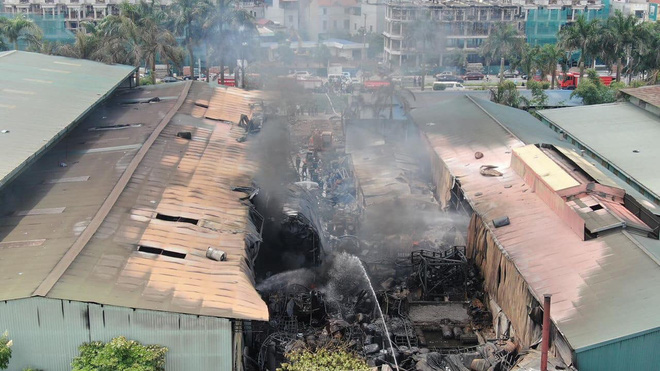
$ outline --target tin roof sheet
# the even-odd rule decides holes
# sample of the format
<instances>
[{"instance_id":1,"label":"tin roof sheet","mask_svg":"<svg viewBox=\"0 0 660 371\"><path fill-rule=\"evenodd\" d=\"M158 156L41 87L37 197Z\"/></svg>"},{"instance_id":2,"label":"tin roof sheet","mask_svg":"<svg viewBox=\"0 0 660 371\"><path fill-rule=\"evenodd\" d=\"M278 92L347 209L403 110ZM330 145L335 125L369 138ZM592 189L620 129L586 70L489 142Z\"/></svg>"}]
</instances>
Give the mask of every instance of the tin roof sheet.
<instances>
[{"instance_id":1,"label":"tin roof sheet","mask_svg":"<svg viewBox=\"0 0 660 371\"><path fill-rule=\"evenodd\" d=\"M130 66L112 65L83 60L18 51L0 54L0 115L2 119L0 129L9 131L0 135L0 146L3 150L0 165L0 188L9 181L47 148L51 146L94 106L106 98L108 94L133 72L135 68Z\"/></svg>"},{"instance_id":2,"label":"tin roof sheet","mask_svg":"<svg viewBox=\"0 0 660 371\"><path fill-rule=\"evenodd\" d=\"M66 268L41 295L62 299L83 301L128 307L231 318L268 320L268 310L253 286L252 252L247 249L245 240L254 230L248 219L249 207L238 199L243 196L230 190L231 186L249 185L254 168L246 158L245 144L235 140L244 134L239 126L204 119L207 110L194 104L197 99L213 100L218 91L203 83L194 83L184 103L151 145L99 226L84 247L67 262ZM29 297L53 275L54 267L66 259L74 243L87 228L147 138L165 115L176 107L176 98L185 91L183 83L174 83L133 90L96 110L62 141L14 181L1 196L17 201L0 205L0 245L0 276L6 284L0 294L2 300ZM207 259L204 254L209 246L227 252L227 260L220 262ZM121 101L149 98L154 96L162 97L160 103L124 105ZM158 219L157 214L188 218L171 221ZM191 140L176 137L179 131L192 132ZM19 214L20 210L36 211L50 209L54 212ZM172 253L153 254L154 249L162 249ZM133 124L119 129L109 126L124 124ZM68 164L65 168L56 164L62 159ZM140 252L138 246L152 248Z\"/></svg>"},{"instance_id":3,"label":"tin roof sheet","mask_svg":"<svg viewBox=\"0 0 660 371\"><path fill-rule=\"evenodd\" d=\"M522 147L523 143L473 104L469 98L465 97L413 111L412 117L427 136L435 151L455 177L459 178L464 191L473 208L487 224L497 217L508 216L511 224L500 228L489 227L494 237L528 283L537 300L541 301L544 293L553 294L552 319L574 349L581 350L617 339L660 327L660 319L653 311L660 303L660 291L655 289L660 279L660 265L641 246L637 238L625 232L616 232L588 241L582 241L509 166L512 148ZM481 164L495 164L503 175L499 177L486 177L479 174ZM474 154L477 150L485 155L482 159L476 161Z\"/></svg>"},{"instance_id":4,"label":"tin roof sheet","mask_svg":"<svg viewBox=\"0 0 660 371\"><path fill-rule=\"evenodd\" d=\"M585 146L605 159L637 182L651 191L656 198L660 198L660 174L656 169L657 160L660 156L660 148L657 144L657 138L660 138L660 118L630 103L617 103L536 111L543 118L551 122L579 141Z\"/></svg>"},{"instance_id":5,"label":"tin roof sheet","mask_svg":"<svg viewBox=\"0 0 660 371\"><path fill-rule=\"evenodd\" d=\"M637 88L633 88L621 89L622 92L637 98L652 105L656 107L660 107L660 85L651 85Z\"/></svg>"}]
</instances>

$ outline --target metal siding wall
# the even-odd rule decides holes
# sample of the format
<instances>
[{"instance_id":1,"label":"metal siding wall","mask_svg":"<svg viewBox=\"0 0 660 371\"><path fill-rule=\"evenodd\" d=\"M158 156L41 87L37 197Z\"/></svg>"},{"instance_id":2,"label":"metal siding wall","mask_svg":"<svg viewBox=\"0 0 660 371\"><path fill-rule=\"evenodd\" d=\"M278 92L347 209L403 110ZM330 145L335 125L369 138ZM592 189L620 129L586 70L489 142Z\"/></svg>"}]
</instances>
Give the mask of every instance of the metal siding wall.
<instances>
[{"instance_id":1,"label":"metal siding wall","mask_svg":"<svg viewBox=\"0 0 660 371\"><path fill-rule=\"evenodd\" d=\"M69 371L71 361L78 353L77 348L80 344L89 340L85 314L82 306L72 306L59 300L39 298L23 299L0 302L0 332L8 330L13 341L12 354L9 370L20 370L27 367L42 368L49 371Z\"/></svg>"},{"instance_id":2,"label":"metal siding wall","mask_svg":"<svg viewBox=\"0 0 660 371\"><path fill-rule=\"evenodd\" d=\"M654 332L648 333L640 336L619 341L600 347L577 353L577 365L580 371L604 371L635 370L657 370L660 366L660 352L657 351L660 344L660 328Z\"/></svg>"},{"instance_id":3,"label":"metal siding wall","mask_svg":"<svg viewBox=\"0 0 660 371\"><path fill-rule=\"evenodd\" d=\"M224 371L232 369L232 326L229 319L124 308L37 297L0 302L0 333L7 329L14 344L9 370L20 370L27 367L41 368L50 371L69 371L71 361L78 353L78 346L91 340L107 341L117 336L124 336L130 339L139 341L144 344L159 344L169 348L166 358L166 370L171 371L185 370L213 370Z\"/></svg>"}]
</instances>

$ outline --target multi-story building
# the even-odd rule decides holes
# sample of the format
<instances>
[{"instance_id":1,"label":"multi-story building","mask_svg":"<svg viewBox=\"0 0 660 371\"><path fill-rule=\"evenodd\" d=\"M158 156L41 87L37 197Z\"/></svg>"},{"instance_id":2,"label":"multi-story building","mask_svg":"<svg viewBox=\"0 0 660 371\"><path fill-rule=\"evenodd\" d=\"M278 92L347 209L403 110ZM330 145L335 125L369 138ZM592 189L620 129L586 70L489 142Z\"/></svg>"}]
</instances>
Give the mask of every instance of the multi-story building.
<instances>
[{"instance_id":1,"label":"multi-story building","mask_svg":"<svg viewBox=\"0 0 660 371\"><path fill-rule=\"evenodd\" d=\"M522 11L526 25L525 31L527 42L533 45L540 45L557 42L557 33L563 26L576 20L579 16L584 15L588 20L597 19L606 19L610 14L610 0L520 0Z\"/></svg>"},{"instance_id":2,"label":"multi-story building","mask_svg":"<svg viewBox=\"0 0 660 371\"><path fill-rule=\"evenodd\" d=\"M426 2L388 3L385 17L384 46L384 63L392 68L408 64L419 65L422 54L427 58L436 58L438 65L444 64L446 59L458 53L465 53L469 62L479 61L478 50L497 23L509 23L523 35L524 31L524 21L520 6L511 3L466 1L467 2L446 1L448 2Z\"/></svg>"},{"instance_id":3,"label":"multi-story building","mask_svg":"<svg viewBox=\"0 0 660 371\"><path fill-rule=\"evenodd\" d=\"M645 21L653 21L657 20L657 4L652 5L648 0L613 0L611 4L611 12L621 11L624 16L633 15L640 20Z\"/></svg>"},{"instance_id":4,"label":"multi-story building","mask_svg":"<svg viewBox=\"0 0 660 371\"><path fill-rule=\"evenodd\" d=\"M92 22L101 19L110 14L119 14L119 5L125 0L4 0L4 12L11 14L39 15L46 19L50 18L55 19L63 17L66 29L73 30L78 28L81 22L85 21ZM161 5L169 5L172 0L161 1ZM136 0L132 0L128 2L134 3Z\"/></svg>"}]
</instances>

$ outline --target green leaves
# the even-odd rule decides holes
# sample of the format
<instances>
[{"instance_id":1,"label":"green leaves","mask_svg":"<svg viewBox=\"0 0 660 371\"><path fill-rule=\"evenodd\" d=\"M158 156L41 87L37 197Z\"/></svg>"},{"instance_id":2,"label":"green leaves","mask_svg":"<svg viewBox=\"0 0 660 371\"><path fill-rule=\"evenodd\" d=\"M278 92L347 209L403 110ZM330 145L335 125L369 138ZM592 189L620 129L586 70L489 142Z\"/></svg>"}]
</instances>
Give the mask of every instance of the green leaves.
<instances>
[{"instance_id":1,"label":"green leaves","mask_svg":"<svg viewBox=\"0 0 660 371\"><path fill-rule=\"evenodd\" d=\"M165 355L169 349L158 345L143 345L136 341L128 340L124 337L118 337L113 339L108 343L97 341L83 344L79 347L80 355L74 359L72 363L73 371L160 371L164 370L165 360Z\"/></svg>"},{"instance_id":2,"label":"green leaves","mask_svg":"<svg viewBox=\"0 0 660 371\"><path fill-rule=\"evenodd\" d=\"M13 343L12 340L9 340L9 336L6 330L0 337L0 369L7 369L8 367L12 352L11 347Z\"/></svg>"},{"instance_id":3,"label":"green leaves","mask_svg":"<svg viewBox=\"0 0 660 371\"><path fill-rule=\"evenodd\" d=\"M600 79L597 71L591 69L587 71L587 76L579 81L576 90L571 95L571 97L576 96L581 97L585 105L608 103L616 101L617 85L610 87L604 85Z\"/></svg>"},{"instance_id":4,"label":"green leaves","mask_svg":"<svg viewBox=\"0 0 660 371\"><path fill-rule=\"evenodd\" d=\"M367 371L369 368L364 360L354 353L342 347L334 347L330 348L322 348L314 350L307 349L292 351L286 355L288 362L283 364L277 371Z\"/></svg>"}]
</instances>

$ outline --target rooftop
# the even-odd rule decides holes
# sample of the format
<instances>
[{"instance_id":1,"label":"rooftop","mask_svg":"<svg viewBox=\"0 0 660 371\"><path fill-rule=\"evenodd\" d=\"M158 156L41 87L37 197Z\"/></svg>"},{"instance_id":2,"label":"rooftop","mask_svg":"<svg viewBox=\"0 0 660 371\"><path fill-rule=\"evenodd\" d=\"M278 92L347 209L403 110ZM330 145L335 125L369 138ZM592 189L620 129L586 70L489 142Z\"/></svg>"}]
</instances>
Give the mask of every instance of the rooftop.
<instances>
[{"instance_id":1,"label":"rooftop","mask_svg":"<svg viewBox=\"0 0 660 371\"><path fill-rule=\"evenodd\" d=\"M638 88L629 88L620 90L624 93L637 98L654 106L660 108L660 85L654 85L650 86L646 86Z\"/></svg>"},{"instance_id":2,"label":"rooftop","mask_svg":"<svg viewBox=\"0 0 660 371\"><path fill-rule=\"evenodd\" d=\"M660 174L657 170L657 160L660 155L660 148L656 140L660 137L660 118L655 115L627 102L546 110L542 110L537 112L542 118L563 131L590 151L610 164L619 172L624 174L641 187L643 192L649 193L656 199L660 199Z\"/></svg>"},{"instance_id":3,"label":"rooftop","mask_svg":"<svg viewBox=\"0 0 660 371\"><path fill-rule=\"evenodd\" d=\"M553 294L552 320L577 352L621 338L660 328L660 321L651 308L660 306L660 295L653 284L660 281L660 262L639 240L650 240L649 246L658 241L636 235L622 229L587 240L573 224L599 222L606 219L591 220L573 209L567 212L573 216L569 221L552 209L544 198L556 199L560 190L564 196L560 209L575 206L566 201L572 198L584 212L591 193L575 193L573 179L583 187L594 181L588 175L598 170L587 162L575 163L577 168L565 166L571 162L557 153L563 150L550 152L531 150L515 133L519 130L502 124L504 114L494 115L470 97L461 97L426 108L413 110L412 117L426 135L433 149L460 184L474 210L481 216L503 252L513 263L528 284L534 297L540 302L545 293ZM546 173L546 155L564 158L563 171L549 164L555 170ZM480 174L480 165L494 165L503 174L499 177L487 177ZM620 206L621 189L607 188L618 195L616 205L602 204L607 213L615 213ZM500 228L492 228L492 220L507 215L511 224ZM537 186L554 184L552 193L540 192ZM477 151L485 154L481 160L474 159ZM523 165L534 170L529 173L524 173ZM545 176L553 177L552 182L545 182ZM533 138L524 128L521 132Z\"/></svg>"},{"instance_id":4,"label":"rooftop","mask_svg":"<svg viewBox=\"0 0 660 371\"><path fill-rule=\"evenodd\" d=\"M250 185L254 168L247 159L246 144L235 140L245 134L243 129L226 122L233 113L218 108L226 103L249 114L250 97L241 98L238 89L213 88L203 83L174 83L133 89L114 97L95 110L59 143L9 185L0 195L11 202L0 203L0 277L4 283L0 300L40 296L137 308L230 318L268 320L268 310L253 286L252 260L256 253L253 242L259 241L259 226L252 223L249 216L251 207L239 199L245 194L233 192L230 187ZM227 261L215 261L205 257L208 246L227 252ZM180 132L191 132L191 140L176 136ZM156 103L143 103L156 95L161 99Z\"/></svg>"},{"instance_id":5,"label":"rooftop","mask_svg":"<svg viewBox=\"0 0 660 371\"><path fill-rule=\"evenodd\" d=\"M83 117L133 72L135 68L130 66L112 65L83 60L17 51L0 53L0 116L3 120L0 124L0 147L4 150L0 166L0 189L70 130Z\"/></svg>"}]
</instances>

